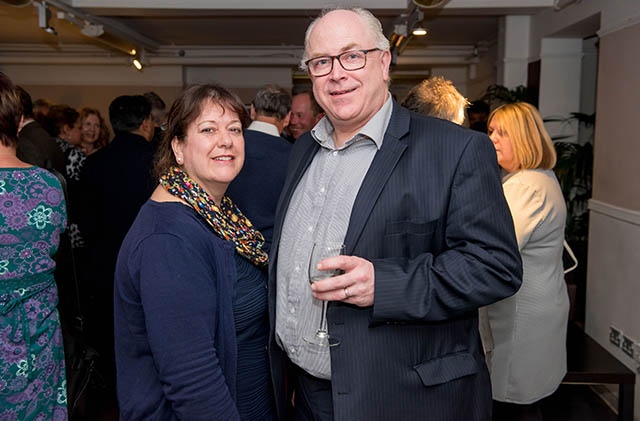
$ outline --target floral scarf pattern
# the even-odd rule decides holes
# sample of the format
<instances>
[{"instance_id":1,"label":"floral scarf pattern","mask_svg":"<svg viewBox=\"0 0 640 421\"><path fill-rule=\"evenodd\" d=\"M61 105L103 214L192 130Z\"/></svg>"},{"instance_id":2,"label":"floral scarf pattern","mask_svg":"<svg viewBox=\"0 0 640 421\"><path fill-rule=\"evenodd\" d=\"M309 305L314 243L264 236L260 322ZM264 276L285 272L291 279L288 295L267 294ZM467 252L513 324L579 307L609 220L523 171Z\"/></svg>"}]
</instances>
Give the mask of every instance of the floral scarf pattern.
<instances>
[{"instance_id":1,"label":"floral scarf pattern","mask_svg":"<svg viewBox=\"0 0 640 421\"><path fill-rule=\"evenodd\" d=\"M222 199L220 205L217 205L206 191L184 171L177 167L173 166L165 174L160 177L160 184L171 194L185 201L206 220L213 230L220 238L233 242L238 253L259 267L268 266L268 254L263 250L264 242L264 237L259 231L255 229L247 217L243 215L239 208L226 195Z\"/></svg>"}]
</instances>

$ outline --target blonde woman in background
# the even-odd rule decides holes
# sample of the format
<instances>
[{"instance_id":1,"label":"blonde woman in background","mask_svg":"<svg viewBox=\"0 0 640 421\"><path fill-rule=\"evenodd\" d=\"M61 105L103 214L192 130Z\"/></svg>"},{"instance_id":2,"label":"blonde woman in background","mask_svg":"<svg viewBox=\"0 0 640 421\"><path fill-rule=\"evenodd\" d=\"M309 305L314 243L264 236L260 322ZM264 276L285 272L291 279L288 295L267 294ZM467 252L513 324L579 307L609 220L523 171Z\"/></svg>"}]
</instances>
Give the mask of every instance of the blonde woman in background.
<instances>
[{"instance_id":1,"label":"blonde woman in background","mask_svg":"<svg viewBox=\"0 0 640 421\"><path fill-rule=\"evenodd\" d=\"M110 136L109 130L105 123L105 121L98 110L93 108L85 107L81 109L79 118L81 126L81 139L80 146L87 157L107 144Z\"/></svg>"},{"instance_id":2,"label":"blonde woman in background","mask_svg":"<svg viewBox=\"0 0 640 421\"><path fill-rule=\"evenodd\" d=\"M494 341L491 375L494 404L494 420L541 420L540 412L536 402L554 392L566 373L566 332L569 309L569 301L564 277L562 261L566 207L559 183L552 169L556 162L556 152L537 109L528 103L514 103L501 106L492 112L488 121L489 135L496 149L498 163L507 173L503 179L503 188L512 216L523 264L523 280L521 289L514 295L487 307Z\"/></svg>"}]
</instances>

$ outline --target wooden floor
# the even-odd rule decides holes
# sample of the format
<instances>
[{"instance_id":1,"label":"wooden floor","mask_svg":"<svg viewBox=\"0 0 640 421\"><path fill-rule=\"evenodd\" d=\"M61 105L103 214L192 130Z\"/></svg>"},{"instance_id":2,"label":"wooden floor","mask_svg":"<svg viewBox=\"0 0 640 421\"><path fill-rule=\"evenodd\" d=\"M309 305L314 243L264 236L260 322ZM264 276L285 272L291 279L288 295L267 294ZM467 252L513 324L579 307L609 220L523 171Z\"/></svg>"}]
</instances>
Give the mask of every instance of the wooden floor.
<instances>
[{"instance_id":1,"label":"wooden floor","mask_svg":"<svg viewBox=\"0 0 640 421\"><path fill-rule=\"evenodd\" d=\"M541 407L544 421L617 421L617 416L589 386L577 385L561 385L558 390L554 394L543 401ZM82 420L101 421L118 421L117 410L112 400L108 399L104 402L92 402L92 412L89 416L78 418Z\"/></svg>"},{"instance_id":2,"label":"wooden floor","mask_svg":"<svg viewBox=\"0 0 640 421\"><path fill-rule=\"evenodd\" d=\"M543 421L617 421L617 416L593 390L589 386L579 385L561 385L557 391L551 396L545 399L542 404Z\"/></svg>"}]
</instances>

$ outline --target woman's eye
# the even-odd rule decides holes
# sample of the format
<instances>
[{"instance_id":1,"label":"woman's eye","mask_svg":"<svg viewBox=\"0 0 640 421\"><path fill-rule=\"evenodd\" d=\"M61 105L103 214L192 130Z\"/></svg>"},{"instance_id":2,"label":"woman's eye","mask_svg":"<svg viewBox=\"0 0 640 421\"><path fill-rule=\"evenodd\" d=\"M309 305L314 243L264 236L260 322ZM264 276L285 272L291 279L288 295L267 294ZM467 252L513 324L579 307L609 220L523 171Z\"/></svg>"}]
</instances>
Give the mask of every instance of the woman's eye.
<instances>
[{"instance_id":1,"label":"woman's eye","mask_svg":"<svg viewBox=\"0 0 640 421\"><path fill-rule=\"evenodd\" d=\"M230 128L230 130L231 132L236 134L240 134L242 133L242 129L240 128Z\"/></svg>"}]
</instances>

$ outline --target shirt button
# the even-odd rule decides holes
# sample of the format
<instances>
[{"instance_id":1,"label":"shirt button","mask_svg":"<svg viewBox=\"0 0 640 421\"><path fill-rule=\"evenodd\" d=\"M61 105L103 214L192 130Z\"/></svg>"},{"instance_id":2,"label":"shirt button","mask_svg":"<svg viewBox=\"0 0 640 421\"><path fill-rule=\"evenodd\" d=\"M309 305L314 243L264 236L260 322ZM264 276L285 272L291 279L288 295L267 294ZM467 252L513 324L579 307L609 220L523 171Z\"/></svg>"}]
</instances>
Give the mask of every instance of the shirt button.
<instances>
[{"instance_id":1,"label":"shirt button","mask_svg":"<svg viewBox=\"0 0 640 421\"><path fill-rule=\"evenodd\" d=\"M291 354L295 354L296 350L295 352L295 348L291 347L290 347L289 351Z\"/></svg>"},{"instance_id":2,"label":"shirt button","mask_svg":"<svg viewBox=\"0 0 640 421\"><path fill-rule=\"evenodd\" d=\"M333 151L333 156L337 156L339 152L337 151Z\"/></svg>"},{"instance_id":3,"label":"shirt button","mask_svg":"<svg viewBox=\"0 0 640 421\"><path fill-rule=\"evenodd\" d=\"M313 226L309 226L308 229L309 232L312 232L313 230Z\"/></svg>"},{"instance_id":4,"label":"shirt button","mask_svg":"<svg viewBox=\"0 0 640 421\"><path fill-rule=\"evenodd\" d=\"M295 314L295 308L293 307L291 307L290 312L293 314Z\"/></svg>"}]
</instances>

